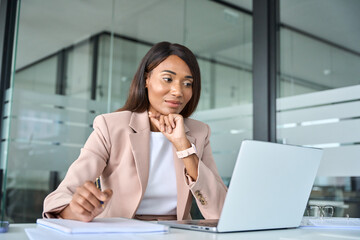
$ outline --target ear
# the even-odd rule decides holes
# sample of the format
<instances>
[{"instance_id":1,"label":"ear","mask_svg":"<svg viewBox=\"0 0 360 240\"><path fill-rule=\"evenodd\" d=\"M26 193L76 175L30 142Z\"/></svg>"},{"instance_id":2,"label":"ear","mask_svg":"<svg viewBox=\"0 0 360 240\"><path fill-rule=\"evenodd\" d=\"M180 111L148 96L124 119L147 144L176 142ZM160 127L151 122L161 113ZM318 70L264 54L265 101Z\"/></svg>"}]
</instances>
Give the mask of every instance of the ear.
<instances>
[{"instance_id":1,"label":"ear","mask_svg":"<svg viewBox=\"0 0 360 240\"><path fill-rule=\"evenodd\" d=\"M146 77L146 81L145 88L148 88L149 81L149 77Z\"/></svg>"}]
</instances>

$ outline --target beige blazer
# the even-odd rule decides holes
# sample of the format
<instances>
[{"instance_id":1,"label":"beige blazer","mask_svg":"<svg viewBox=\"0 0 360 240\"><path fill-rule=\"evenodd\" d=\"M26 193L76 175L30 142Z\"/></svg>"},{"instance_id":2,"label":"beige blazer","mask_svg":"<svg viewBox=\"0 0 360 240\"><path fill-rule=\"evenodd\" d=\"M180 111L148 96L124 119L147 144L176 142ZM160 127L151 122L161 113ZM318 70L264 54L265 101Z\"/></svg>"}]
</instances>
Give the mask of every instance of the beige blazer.
<instances>
[{"instance_id":1,"label":"beige blazer","mask_svg":"<svg viewBox=\"0 0 360 240\"><path fill-rule=\"evenodd\" d=\"M111 188L114 194L99 217L120 217L133 218L142 199L148 182L150 149L150 126L147 112L139 113L124 111L100 115L95 118L93 125L94 129L83 147L77 160L70 166L64 179L56 190L48 195L44 201L43 217L50 218L58 217L58 213L69 204L77 187L82 185L86 181L93 181L100 175L103 189ZM219 175L212 154L209 142L210 130L208 126L202 122L187 118L184 122L187 137L191 143L195 144L199 158L198 177L197 182L191 182L185 172L183 161L177 157L174 147L174 162L177 185L177 220L190 219L191 193L197 200L197 204L204 217L208 219L219 219L226 195L227 189Z\"/></svg>"}]
</instances>

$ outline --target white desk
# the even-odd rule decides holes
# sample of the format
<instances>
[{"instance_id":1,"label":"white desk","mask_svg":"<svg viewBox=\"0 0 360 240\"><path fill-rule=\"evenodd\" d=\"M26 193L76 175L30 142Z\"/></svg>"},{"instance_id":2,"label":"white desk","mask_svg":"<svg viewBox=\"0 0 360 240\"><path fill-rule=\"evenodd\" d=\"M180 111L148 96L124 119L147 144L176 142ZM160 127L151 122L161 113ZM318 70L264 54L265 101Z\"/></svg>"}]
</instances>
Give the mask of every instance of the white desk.
<instances>
[{"instance_id":1,"label":"white desk","mask_svg":"<svg viewBox=\"0 0 360 240\"><path fill-rule=\"evenodd\" d=\"M186 230L174 229L172 228L168 234L151 234L127 235L125 234L121 236L121 240L132 239L140 239L145 240L149 239L154 240L160 240L164 239L171 240L182 240L186 239L207 240L281 240L287 239L290 240L352 240L360 240L360 230L328 229L295 229L281 230L259 231L251 232L229 233L220 233L218 234ZM0 234L0 240L23 240L28 239L24 229L27 228L32 228L36 227L36 224L10 224L9 232ZM101 237L102 240L107 238Z\"/></svg>"}]
</instances>

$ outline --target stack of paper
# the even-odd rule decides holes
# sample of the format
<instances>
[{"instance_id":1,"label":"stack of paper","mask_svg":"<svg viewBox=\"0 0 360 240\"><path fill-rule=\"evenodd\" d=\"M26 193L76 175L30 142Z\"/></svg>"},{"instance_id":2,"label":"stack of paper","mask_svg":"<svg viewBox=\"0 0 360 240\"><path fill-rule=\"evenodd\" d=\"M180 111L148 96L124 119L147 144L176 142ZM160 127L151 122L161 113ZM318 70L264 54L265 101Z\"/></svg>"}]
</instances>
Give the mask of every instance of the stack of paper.
<instances>
[{"instance_id":1,"label":"stack of paper","mask_svg":"<svg viewBox=\"0 0 360 240\"><path fill-rule=\"evenodd\" d=\"M310 227L331 228L353 228L360 229L360 219L358 218L342 218L338 217L324 218L304 217L301 223L301 227Z\"/></svg>"},{"instance_id":2,"label":"stack of paper","mask_svg":"<svg viewBox=\"0 0 360 240\"><path fill-rule=\"evenodd\" d=\"M85 222L62 219L37 219L37 228L26 229L26 233L30 239L62 239L66 236L67 239L99 239L97 234L101 234L101 236L111 236L118 239L120 234L157 233L167 233L170 227L154 223L131 219L119 218L98 218L100 219L95 219L91 222Z\"/></svg>"}]
</instances>

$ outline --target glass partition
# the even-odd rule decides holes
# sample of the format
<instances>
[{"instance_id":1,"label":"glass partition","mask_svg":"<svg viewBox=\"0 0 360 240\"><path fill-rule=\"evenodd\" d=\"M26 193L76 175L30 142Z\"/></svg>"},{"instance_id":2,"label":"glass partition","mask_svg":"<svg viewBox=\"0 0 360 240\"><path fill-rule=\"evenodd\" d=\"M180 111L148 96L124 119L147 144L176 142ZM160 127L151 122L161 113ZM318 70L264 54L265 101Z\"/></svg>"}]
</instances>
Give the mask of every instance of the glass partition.
<instances>
[{"instance_id":1,"label":"glass partition","mask_svg":"<svg viewBox=\"0 0 360 240\"><path fill-rule=\"evenodd\" d=\"M186 1L185 44L197 54L202 73L202 90L199 107L193 117L209 124L212 132L211 140L213 153L219 172L225 183L229 183L242 139L252 139L252 18L249 13L217 3L206 4L201 1Z\"/></svg>"},{"instance_id":2,"label":"glass partition","mask_svg":"<svg viewBox=\"0 0 360 240\"><path fill-rule=\"evenodd\" d=\"M194 52L199 61L202 77L202 94L198 109L192 117L208 123L212 129L211 140L215 159L225 183L229 183L235 161L242 139L252 139L252 19L250 13L235 6L251 1L233 1L233 7L216 2L208 1L170 0L132 1L114 0L110 1L52 0L22 0L19 18L16 71L13 77L13 88L8 89L8 94L2 144L9 144L7 160L8 164L2 163L7 170L7 182L2 210L8 220L15 222L33 222L41 216L43 200L46 195L55 189L63 178L69 166L78 156L81 148L92 130L92 121L96 115L116 110L125 103L132 78L141 59L154 43L162 41L176 42L187 46ZM226 138L232 144L224 144Z\"/></svg>"},{"instance_id":3,"label":"glass partition","mask_svg":"<svg viewBox=\"0 0 360 240\"><path fill-rule=\"evenodd\" d=\"M353 25L354 19L359 19L356 9L360 8L360 3L355 1L345 3L341 1L313 1L306 4L301 4L297 1L281 1L280 56L279 97L277 101L277 137L279 142L306 146L324 148L324 154L309 202L310 205L333 205L335 209L334 216L360 217L360 197L359 193L360 185L360 170L358 158L360 151L359 113L360 75L360 49L358 43L360 39ZM333 15L337 16L335 22Z\"/></svg>"},{"instance_id":4,"label":"glass partition","mask_svg":"<svg viewBox=\"0 0 360 240\"><path fill-rule=\"evenodd\" d=\"M88 39L66 50L64 54L64 63L63 70L65 74L64 79L64 86L60 86L65 89L63 90L61 89L64 95L73 97L77 98L86 99L90 100L92 91L92 76L94 60L94 41Z\"/></svg>"},{"instance_id":5,"label":"glass partition","mask_svg":"<svg viewBox=\"0 0 360 240\"><path fill-rule=\"evenodd\" d=\"M2 153L7 153L6 176L6 184L3 196L2 214L11 222L34 222L41 217L44 197L55 189L65 174L69 166L78 156L81 148L92 130L92 121L97 114L106 112L106 105L92 99L93 78L94 44L91 35L111 26L113 21L112 16L112 1L70 1L45 1L31 0L21 2L18 26L18 42L15 48L17 50L15 72L12 78L12 88L8 88L3 122Z\"/></svg>"},{"instance_id":6,"label":"glass partition","mask_svg":"<svg viewBox=\"0 0 360 240\"><path fill-rule=\"evenodd\" d=\"M53 93L56 86L57 68L58 62L58 58L55 54L38 62L29 66L22 68L17 71L16 80L14 83L14 88L24 89L35 92L42 93Z\"/></svg>"},{"instance_id":7,"label":"glass partition","mask_svg":"<svg viewBox=\"0 0 360 240\"><path fill-rule=\"evenodd\" d=\"M125 39L123 36L115 35L113 38L113 47L112 56L113 66L111 70L111 75L113 80L110 89L109 87L109 67L111 35L108 33L104 33L99 36L99 49L97 73L96 96L96 100L99 101L107 102L109 97L111 106L110 107L111 111L115 111L125 104L128 94L129 87L134 74L142 58L146 53L150 49L151 45ZM109 90L111 90L111 94L109 94Z\"/></svg>"}]
</instances>

